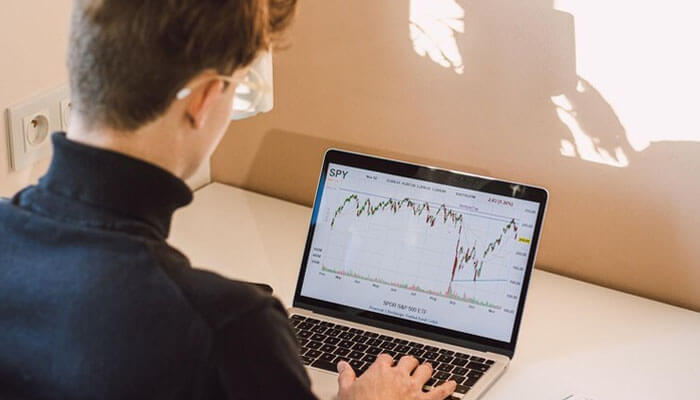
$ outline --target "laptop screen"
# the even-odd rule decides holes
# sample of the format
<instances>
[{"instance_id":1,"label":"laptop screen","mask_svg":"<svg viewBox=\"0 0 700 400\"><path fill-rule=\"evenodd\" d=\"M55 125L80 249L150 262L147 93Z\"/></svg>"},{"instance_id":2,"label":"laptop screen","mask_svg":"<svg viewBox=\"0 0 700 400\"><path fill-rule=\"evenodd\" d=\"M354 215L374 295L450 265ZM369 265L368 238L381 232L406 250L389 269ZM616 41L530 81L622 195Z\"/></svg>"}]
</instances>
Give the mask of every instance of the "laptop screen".
<instances>
[{"instance_id":1,"label":"laptop screen","mask_svg":"<svg viewBox=\"0 0 700 400\"><path fill-rule=\"evenodd\" d=\"M300 294L306 297L406 320L503 342L510 342L512 336L537 226L540 203L504 194L499 194L430 180L410 177L331 162L325 166L317 195L312 226L311 242L306 257ZM514 191L520 190L518 185L511 185Z\"/></svg>"}]
</instances>

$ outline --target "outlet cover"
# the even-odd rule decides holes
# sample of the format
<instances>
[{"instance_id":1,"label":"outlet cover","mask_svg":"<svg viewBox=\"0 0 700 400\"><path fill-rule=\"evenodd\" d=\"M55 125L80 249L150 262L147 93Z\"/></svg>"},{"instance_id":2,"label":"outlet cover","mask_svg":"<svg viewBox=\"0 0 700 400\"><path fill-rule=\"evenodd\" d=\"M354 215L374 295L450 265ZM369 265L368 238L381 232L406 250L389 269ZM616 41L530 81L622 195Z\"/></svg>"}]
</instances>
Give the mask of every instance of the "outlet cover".
<instances>
[{"instance_id":1,"label":"outlet cover","mask_svg":"<svg viewBox=\"0 0 700 400\"><path fill-rule=\"evenodd\" d=\"M69 91L66 84L58 88L48 91L7 109L8 134L10 149L10 158L12 169L18 171L32 165L37 162L50 157L52 150L50 140L50 134L61 129L61 101L69 97Z\"/></svg>"}]
</instances>

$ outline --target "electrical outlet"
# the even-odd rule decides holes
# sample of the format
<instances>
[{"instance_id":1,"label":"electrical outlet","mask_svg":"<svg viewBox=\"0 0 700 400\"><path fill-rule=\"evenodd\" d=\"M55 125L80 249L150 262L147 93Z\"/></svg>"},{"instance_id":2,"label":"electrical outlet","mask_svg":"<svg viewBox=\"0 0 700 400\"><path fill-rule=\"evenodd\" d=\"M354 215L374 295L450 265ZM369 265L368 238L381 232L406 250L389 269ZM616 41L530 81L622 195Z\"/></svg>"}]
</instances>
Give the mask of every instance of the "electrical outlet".
<instances>
[{"instance_id":1,"label":"electrical outlet","mask_svg":"<svg viewBox=\"0 0 700 400\"><path fill-rule=\"evenodd\" d=\"M25 151L30 151L34 148L41 146L45 141L49 134L50 126L49 118L50 114L47 108L36 113L23 118L23 124L22 124L24 144Z\"/></svg>"},{"instance_id":2,"label":"electrical outlet","mask_svg":"<svg viewBox=\"0 0 700 400\"><path fill-rule=\"evenodd\" d=\"M70 96L67 84L60 87L41 94L29 100L7 109L8 132L10 148L10 159L13 170L18 171L50 156L52 151L49 137L52 132L63 129L62 107L65 101L65 107L68 117L70 112Z\"/></svg>"}]
</instances>

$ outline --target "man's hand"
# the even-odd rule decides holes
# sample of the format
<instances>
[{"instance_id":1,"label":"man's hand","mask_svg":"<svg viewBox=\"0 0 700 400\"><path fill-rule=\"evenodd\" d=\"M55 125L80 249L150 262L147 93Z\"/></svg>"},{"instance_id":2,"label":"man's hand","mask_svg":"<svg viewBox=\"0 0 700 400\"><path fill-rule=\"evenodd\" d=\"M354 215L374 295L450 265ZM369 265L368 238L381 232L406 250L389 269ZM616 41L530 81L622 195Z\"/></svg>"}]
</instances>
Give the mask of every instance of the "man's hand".
<instances>
[{"instance_id":1,"label":"man's hand","mask_svg":"<svg viewBox=\"0 0 700 400\"><path fill-rule=\"evenodd\" d=\"M427 363L419 365L417 359L411 356L403 356L395 366L393 366L393 358L387 354L380 354L375 361L359 379L350 365L343 361L338 363L339 400L438 400L443 399L452 394L456 387L456 382L448 381L426 393L421 390L426 381L431 377L433 370L432 366Z\"/></svg>"}]
</instances>

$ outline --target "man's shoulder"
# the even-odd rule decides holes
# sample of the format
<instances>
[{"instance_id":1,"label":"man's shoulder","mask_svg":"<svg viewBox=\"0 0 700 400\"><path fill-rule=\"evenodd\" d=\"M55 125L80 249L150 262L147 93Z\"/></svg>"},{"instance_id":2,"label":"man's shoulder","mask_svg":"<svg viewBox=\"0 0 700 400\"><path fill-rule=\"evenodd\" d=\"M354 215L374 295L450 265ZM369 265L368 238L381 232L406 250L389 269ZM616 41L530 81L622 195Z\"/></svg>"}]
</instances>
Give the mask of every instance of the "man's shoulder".
<instances>
[{"instance_id":1,"label":"man's shoulder","mask_svg":"<svg viewBox=\"0 0 700 400\"><path fill-rule=\"evenodd\" d=\"M278 300L255 285L245 282L228 279L214 272L191 267L188 262L186 266L181 265L175 268L167 265L162 266L165 272L179 289L184 297L209 325L212 329L216 330L231 322L245 318L253 313L275 310L284 313L284 309Z\"/></svg>"}]
</instances>

